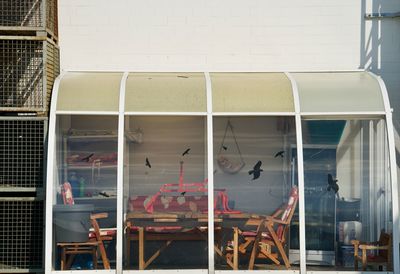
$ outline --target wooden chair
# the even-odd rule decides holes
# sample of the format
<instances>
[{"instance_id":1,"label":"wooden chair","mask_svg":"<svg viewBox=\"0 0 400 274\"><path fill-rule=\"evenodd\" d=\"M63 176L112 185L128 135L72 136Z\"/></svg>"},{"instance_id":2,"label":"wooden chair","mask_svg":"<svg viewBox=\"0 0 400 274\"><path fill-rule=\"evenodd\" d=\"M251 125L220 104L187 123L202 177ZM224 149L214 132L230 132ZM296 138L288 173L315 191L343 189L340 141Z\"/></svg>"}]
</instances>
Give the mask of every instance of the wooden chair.
<instances>
[{"instance_id":1,"label":"wooden chair","mask_svg":"<svg viewBox=\"0 0 400 274\"><path fill-rule=\"evenodd\" d=\"M102 231L98 224L97 219L107 218L109 214L105 213L100 213L96 214L92 214L90 218L92 229L92 231L88 231L89 235L89 240L86 242L61 242L56 244L61 250L61 270L65 270L70 269L76 254L88 254L92 255L94 269L97 269L97 252L99 249L102 260L105 269L110 269L110 264L105 250L104 241L109 241L113 239L115 235L115 230L106 230Z\"/></svg>"},{"instance_id":2,"label":"wooden chair","mask_svg":"<svg viewBox=\"0 0 400 274\"><path fill-rule=\"evenodd\" d=\"M354 247L354 265L356 272L358 269L358 262L360 261L362 264L362 270L366 272L367 265L376 265L381 266L386 265L388 271L392 271L392 235L387 233L382 230L379 239L379 241L375 242L370 242L364 243L357 240L352 240L351 242ZM367 255L368 251L373 251L377 252L376 255ZM360 248L361 250L361 257L359 253Z\"/></svg>"},{"instance_id":3,"label":"wooden chair","mask_svg":"<svg viewBox=\"0 0 400 274\"><path fill-rule=\"evenodd\" d=\"M244 255L250 253L250 257L248 269L252 271L256 259L259 258L269 259L277 265L281 264L278 258L282 258L287 270L291 268L285 249L286 238L292 218L296 208L298 200L298 190L295 185L291 190L288 202L284 204L270 216L259 219L251 219L245 224L249 226L257 226L257 230L253 231L239 231L239 235L244 241L237 248L239 254ZM233 256L231 252L232 248L227 248L227 260L232 260ZM232 242L237 244L237 240Z\"/></svg>"}]
</instances>

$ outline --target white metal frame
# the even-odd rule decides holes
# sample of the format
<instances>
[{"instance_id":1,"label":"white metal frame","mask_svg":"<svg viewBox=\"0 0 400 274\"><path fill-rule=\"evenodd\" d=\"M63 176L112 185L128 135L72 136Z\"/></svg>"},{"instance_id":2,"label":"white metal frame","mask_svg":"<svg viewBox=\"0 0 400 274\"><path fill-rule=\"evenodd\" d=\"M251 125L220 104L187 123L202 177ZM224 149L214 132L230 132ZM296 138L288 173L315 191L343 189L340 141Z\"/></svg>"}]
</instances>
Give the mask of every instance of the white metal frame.
<instances>
[{"instance_id":1,"label":"white metal frame","mask_svg":"<svg viewBox=\"0 0 400 274\"><path fill-rule=\"evenodd\" d=\"M118 133L118 141L117 180L117 226L116 259L116 273L122 273L123 269L123 244L124 230L123 225L124 221L123 206L123 189L124 160L124 146L125 118L124 114L125 102L125 95L126 83L129 73L125 72L122 77L120 86L119 101Z\"/></svg>"},{"instance_id":2,"label":"white metal frame","mask_svg":"<svg viewBox=\"0 0 400 274\"><path fill-rule=\"evenodd\" d=\"M392 233L393 241L393 270L399 270L400 268L399 239L399 227L400 223L399 218L399 211L398 190L396 157L395 146L394 134L394 130L392 118L392 108L390 107L390 103L388 93L385 85L381 77L369 72L378 82L380 86L385 108L386 114L386 127L388 138L389 152L390 172L392 199L392 209L393 229Z\"/></svg>"},{"instance_id":3,"label":"white metal frame","mask_svg":"<svg viewBox=\"0 0 400 274\"><path fill-rule=\"evenodd\" d=\"M300 107L300 101L298 91L298 87L296 82L293 76L289 73L285 73L291 82L294 101L295 113L296 135L298 167L299 200L299 221L300 259L300 273L306 273L306 256L305 233L305 218L304 214L305 210L304 189L304 181L303 158L303 148L302 129Z\"/></svg>"},{"instance_id":4,"label":"white metal frame","mask_svg":"<svg viewBox=\"0 0 400 274\"><path fill-rule=\"evenodd\" d=\"M395 270L400 269L398 248L399 242L399 213L397 191L397 181L393 126L392 121L392 114L386 88L381 78L371 73L379 82L386 111L356 112L301 112L297 84L293 76L289 72L284 72L291 82L295 108L295 112L212 112L212 88L210 74L206 71L204 75L206 83L207 103L207 112L124 112L126 81L129 76L128 72L124 73L121 79L119 105L119 111L56 111L58 89L65 72L64 70L59 77L55 80L50 111L47 160L46 218L45 257L45 273L80 273L84 274L95 273L124 273L128 274L149 272L154 273L233 273L255 273L248 270L215 270L214 259L214 210L208 210L208 269L156 270L123 270L123 171L124 127L125 117L138 115L145 116L202 116L207 117L207 143L208 207L213 208L214 199L213 162L213 117L222 116L294 116L296 124L296 142L298 159L299 209L300 264L300 270L257 270L257 273L298 273L321 274L344 273L340 271L318 271L306 270L305 225L305 216L303 158L302 130L301 126L302 118L311 119L328 119L344 117L348 118L379 118L386 117L388 137L392 187L393 247L393 264ZM61 114L76 115L118 115L118 160L117 183L117 259L116 269L108 270L52 271L53 258L53 235L52 226L53 190L54 169L56 122L56 116ZM353 271L345 271L346 274L364 273ZM352 72L359 72L365 70L353 70ZM375 272L367 272L372 274Z\"/></svg>"}]
</instances>

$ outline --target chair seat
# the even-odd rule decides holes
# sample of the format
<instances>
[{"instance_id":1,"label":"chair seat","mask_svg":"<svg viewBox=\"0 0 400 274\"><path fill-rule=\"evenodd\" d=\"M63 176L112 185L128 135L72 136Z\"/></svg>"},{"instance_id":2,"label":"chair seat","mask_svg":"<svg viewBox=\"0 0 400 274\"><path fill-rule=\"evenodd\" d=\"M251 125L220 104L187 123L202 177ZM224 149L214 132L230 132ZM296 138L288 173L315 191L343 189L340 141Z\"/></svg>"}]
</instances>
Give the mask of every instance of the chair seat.
<instances>
[{"instance_id":1,"label":"chair seat","mask_svg":"<svg viewBox=\"0 0 400 274\"><path fill-rule=\"evenodd\" d=\"M257 236L257 232L255 231L246 231L242 232L242 234L244 237L255 237ZM267 232L262 232L262 234L261 235L263 239L272 240L272 239L271 235Z\"/></svg>"},{"instance_id":2,"label":"chair seat","mask_svg":"<svg viewBox=\"0 0 400 274\"><path fill-rule=\"evenodd\" d=\"M386 258L382 256L368 255L367 258L368 262L373 263L382 263L387 262L387 258Z\"/></svg>"},{"instance_id":3,"label":"chair seat","mask_svg":"<svg viewBox=\"0 0 400 274\"><path fill-rule=\"evenodd\" d=\"M115 236L116 234L116 230L114 229L101 229L100 232L100 236ZM95 239L96 237L96 235L94 231L90 231L89 234L89 239Z\"/></svg>"}]
</instances>

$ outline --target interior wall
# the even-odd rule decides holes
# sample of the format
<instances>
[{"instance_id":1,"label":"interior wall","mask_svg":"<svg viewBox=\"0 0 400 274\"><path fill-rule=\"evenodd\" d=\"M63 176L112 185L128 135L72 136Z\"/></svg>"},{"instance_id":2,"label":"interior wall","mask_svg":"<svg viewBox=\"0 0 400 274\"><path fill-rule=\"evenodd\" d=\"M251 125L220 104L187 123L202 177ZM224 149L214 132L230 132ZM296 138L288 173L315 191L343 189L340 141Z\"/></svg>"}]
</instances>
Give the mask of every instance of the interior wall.
<instances>
[{"instance_id":1,"label":"interior wall","mask_svg":"<svg viewBox=\"0 0 400 274\"><path fill-rule=\"evenodd\" d=\"M347 199L361 199L363 180L362 172L366 172L368 175L368 170L363 170L363 158L362 152L363 148L362 143L362 138L361 121L354 121L347 121L345 126L339 143L337 149L336 157L337 161L337 174L338 184L340 187L340 197Z\"/></svg>"},{"instance_id":2,"label":"interior wall","mask_svg":"<svg viewBox=\"0 0 400 274\"><path fill-rule=\"evenodd\" d=\"M296 143L293 128L284 133L279 126L281 121L274 117L232 117L229 119L232 124L239 148L243 157L245 165L237 174L230 174L223 171L216 160L214 163L215 172L214 179L214 184L216 188L226 189L230 199L235 201L235 208L247 212L251 212L263 214L272 214L283 202L287 201L288 193L291 186L290 165L290 147ZM224 117L216 117L213 124L214 128L214 159L218 159L220 153L228 158L234 163L240 162L240 158L232 133L228 130L223 144L228 150L221 149L222 142L225 131L228 118ZM262 162L261 168L263 171L259 178L255 179L248 173L258 161ZM283 157L275 156L278 151L284 151Z\"/></svg>"},{"instance_id":3,"label":"interior wall","mask_svg":"<svg viewBox=\"0 0 400 274\"><path fill-rule=\"evenodd\" d=\"M207 178L206 153L206 130L205 117L169 117L151 116L143 117L132 116L128 118L129 120L129 127L132 132L138 129L143 133L142 142L128 142L129 146L129 196L146 195L155 195L164 184L179 183L180 160L184 162L184 182L188 183L193 182L202 182ZM189 153L184 156L181 154L190 148ZM151 168L146 165L146 157L149 161Z\"/></svg>"}]
</instances>

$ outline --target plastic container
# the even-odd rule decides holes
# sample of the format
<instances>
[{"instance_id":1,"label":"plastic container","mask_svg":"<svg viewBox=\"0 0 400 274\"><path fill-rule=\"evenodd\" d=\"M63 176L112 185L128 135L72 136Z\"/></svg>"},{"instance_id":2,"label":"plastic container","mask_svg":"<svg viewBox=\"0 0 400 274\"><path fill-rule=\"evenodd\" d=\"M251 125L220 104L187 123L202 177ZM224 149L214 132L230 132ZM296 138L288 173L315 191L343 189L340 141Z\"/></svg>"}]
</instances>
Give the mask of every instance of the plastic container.
<instances>
[{"instance_id":1,"label":"plastic container","mask_svg":"<svg viewBox=\"0 0 400 274\"><path fill-rule=\"evenodd\" d=\"M90 221L90 215L94 210L94 206L91 204L84 204L80 205L74 204L76 205L55 205L53 208L55 232L56 242L85 242L89 240L89 230L91 226Z\"/></svg>"},{"instance_id":2,"label":"plastic container","mask_svg":"<svg viewBox=\"0 0 400 274\"><path fill-rule=\"evenodd\" d=\"M360 200L358 199L342 199L337 201L337 221L342 221L340 222L347 221L360 221Z\"/></svg>"},{"instance_id":3,"label":"plastic container","mask_svg":"<svg viewBox=\"0 0 400 274\"><path fill-rule=\"evenodd\" d=\"M354 267L354 246L350 246L345 245L341 246L342 260L342 266L347 267Z\"/></svg>"}]
</instances>

